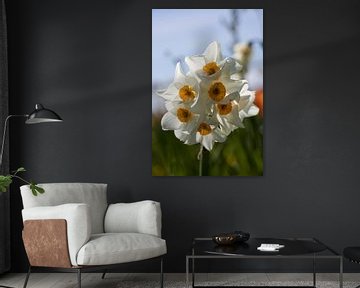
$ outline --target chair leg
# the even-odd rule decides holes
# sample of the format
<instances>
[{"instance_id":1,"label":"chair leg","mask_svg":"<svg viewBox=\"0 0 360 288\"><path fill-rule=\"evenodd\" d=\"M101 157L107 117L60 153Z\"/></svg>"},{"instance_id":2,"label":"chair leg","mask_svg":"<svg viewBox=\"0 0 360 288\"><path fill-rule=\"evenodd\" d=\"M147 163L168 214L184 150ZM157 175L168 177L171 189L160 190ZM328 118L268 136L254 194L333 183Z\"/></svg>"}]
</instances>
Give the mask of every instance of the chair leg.
<instances>
[{"instance_id":1,"label":"chair leg","mask_svg":"<svg viewBox=\"0 0 360 288\"><path fill-rule=\"evenodd\" d=\"M102 275L101 279L104 279L107 272L107 270L104 270L103 274Z\"/></svg>"},{"instance_id":2,"label":"chair leg","mask_svg":"<svg viewBox=\"0 0 360 288\"><path fill-rule=\"evenodd\" d=\"M26 277L23 287L24 288L28 287L27 286L28 281L31 273L31 266L30 264Z\"/></svg>"},{"instance_id":3,"label":"chair leg","mask_svg":"<svg viewBox=\"0 0 360 288\"><path fill-rule=\"evenodd\" d=\"M78 288L81 288L81 269L77 269L77 274Z\"/></svg>"},{"instance_id":4,"label":"chair leg","mask_svg":"<svg viewBox=\"0 0 360 288\"><path fill-rule=\"evenodd\" d=\"M164 286L163 282L164 282L163 267L163 257L161 257L160 268L160 287L163 288Z\"/></svg>"}]
</instances>

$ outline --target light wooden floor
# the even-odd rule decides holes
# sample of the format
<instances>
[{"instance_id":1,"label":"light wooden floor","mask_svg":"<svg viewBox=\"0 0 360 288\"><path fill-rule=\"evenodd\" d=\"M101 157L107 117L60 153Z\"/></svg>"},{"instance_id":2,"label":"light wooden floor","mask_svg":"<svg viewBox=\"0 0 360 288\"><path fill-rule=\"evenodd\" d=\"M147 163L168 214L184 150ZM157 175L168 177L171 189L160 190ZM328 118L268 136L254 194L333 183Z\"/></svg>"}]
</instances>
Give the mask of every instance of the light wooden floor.
<instances>
[{"instance_id":1,"label":"light wooden floor","mask_svg":"<svg viewBox=\"0 0 360 288\"><path fill-rule=\"evenodd\" d=\"M230 279L233 281L247 281L249 280L259 282L260 285L269 281L312 281L312 274L306 273L252 273L243 273L239 274L229 273L215 273L207 274L197 274L197 281L201 282L212 281L226 281ZM126 281L125 287L132 287L131 282L139 284L141 281L158 283L159 278L159 274L147 273L146 274L134 273L129 274L123 273L108 273L105 280L101 279L101 273L82 273L82 284L83 288L88 288L100 287L113 288L122 287L121 283ZM76 273L32 273L27 288L73 288L77 287L76 277ZM9 273L0 276L0 285L10 286L16 288L22 288L26 274L20 273ZM177 273L179 274L165 274L165 288L168 286L173 287L170 283L177 283L176 287L185 287L185 274ZM352 282L360 284L360 273L344 273L344 286L354 285ZM318 281L338 281L338 274L334 273L320 273L316 275Z\"/></svg>"}]
</instances>

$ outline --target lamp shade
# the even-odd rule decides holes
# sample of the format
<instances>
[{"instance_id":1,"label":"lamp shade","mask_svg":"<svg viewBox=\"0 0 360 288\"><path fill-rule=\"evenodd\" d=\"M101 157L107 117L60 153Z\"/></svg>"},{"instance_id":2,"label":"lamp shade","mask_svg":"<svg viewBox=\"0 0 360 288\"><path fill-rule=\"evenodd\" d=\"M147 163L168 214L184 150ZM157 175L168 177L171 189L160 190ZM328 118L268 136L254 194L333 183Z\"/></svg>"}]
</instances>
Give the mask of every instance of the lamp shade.
<instances>
[{"instance_id":1,"label":"lamp shade","mask_svg":"<svg viewBox=\"0 0 360 288\"><path fill-rule=\"evenodd\" d=\"M26 121L24 122L27 124L34 124L50 122L61 122L63 121L61 117L58 114L51 110L43 107L44 106L40 104L36 104L35 106L35 110L29 114Z\"/></svg>"}]
</instances>

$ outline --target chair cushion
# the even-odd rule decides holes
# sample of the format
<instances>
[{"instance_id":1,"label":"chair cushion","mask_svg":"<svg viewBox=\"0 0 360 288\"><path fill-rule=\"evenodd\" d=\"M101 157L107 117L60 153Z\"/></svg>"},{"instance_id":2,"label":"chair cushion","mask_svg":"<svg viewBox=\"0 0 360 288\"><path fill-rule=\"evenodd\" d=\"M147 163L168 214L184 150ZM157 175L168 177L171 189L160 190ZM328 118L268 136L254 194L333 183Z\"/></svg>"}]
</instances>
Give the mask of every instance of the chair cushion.
<instances>
[{"instance_id":1,"label":"chair cushion","mask_svg":"<svg viewBox=\"0 0 360 288\"><path fill-rule=\"evenodd\" d=\"M161 212L160 203L154 201L147 200L139 202L127 203L110 204L105 215L104 227L105 233L139 233L148 234L161 237Z\"/></svg>"},{"instance_id":2,"label":"chair cushion","mask_svg":"<svg viewBox=\"0 0 360 288\"><path fill-rule=\"evenodd\" d=\"M88 204L89 207L93 234L104 232L103 224L106 210L108 205L107 202L107 184L85 183L50 183L46 184L39 184L40 187L44 188L45 193L34 197L31 192L29 185L20 186L24 209L35 207L48 206L54 206L71 203L83 203Z\"/></svg>"},{"instance_id":3,"label":"chair cushion","mask_svg":"<svg viewBox=\"0 0 360 288\"><path fill-rule=\"evenodd\" d=\"M77 265L102 265L123 263L147 259L166 254L166 241L158 237L146 234L134 233L105 233L101 234L95 234L91 236L89 241L79 250L77 258Z\"/></svg>"},{"instance_id":4,"label":"chair cushion","mask_svg":"<svg viewBox=\"0 0 360 288\"><path fill-rule=\"evenodd\" d=\"M344 257L345 257L354 262L356 262L360 263L360 247L348 247L344 249L343 253Z\"/></svg>"}]
</instances>

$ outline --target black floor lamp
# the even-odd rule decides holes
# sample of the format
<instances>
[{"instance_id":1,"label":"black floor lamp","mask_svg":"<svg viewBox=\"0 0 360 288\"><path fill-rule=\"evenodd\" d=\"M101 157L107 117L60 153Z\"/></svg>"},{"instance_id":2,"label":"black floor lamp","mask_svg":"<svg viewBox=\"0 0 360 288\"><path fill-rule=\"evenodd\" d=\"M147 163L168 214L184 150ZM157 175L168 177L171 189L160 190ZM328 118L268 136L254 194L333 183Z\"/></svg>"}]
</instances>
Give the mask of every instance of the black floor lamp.
<instances>
[{"instance_id":1,"label":"black floor lamp","mask_svg":"<svg viewBox=\"0 0 360 288\"><path fill-rule=\"evenodd\" d=\"M61 122L63 121L61 117L56 113L50 109L44 108L44 106L40 104L36 104L35 106L35 110L29 114L17 115L10 115L5 119L3 135L1 148L0 153L0 169L2 166L3 156L5 143L6 141L7 129L8 123L11 118L20 117L26 118L25 124L34 124L51 122L52 123ZM4 286L0 284L0 287L8 288L12 288L14 287Z\"/></svg>"},{"instance_id":2,"label":"black floor lamp","mask_svg":"<svg viewBox=\"0 0 360 288\"><path fill-rule=\"evenodd\" d=\"M61 122L63 121L61 117L56 113L50 109L44 108L44 106L40 104L36 104L35 106L35 110L29 114L9 115L5 120L1 149L0 156L0 168L2 164L2 163L4 148L6 139L7 125L10 119L13 118L18 117L22 117L27 118L25 122L27 124L36 124L50 122Z\"/></svg>"}]
</instances>

